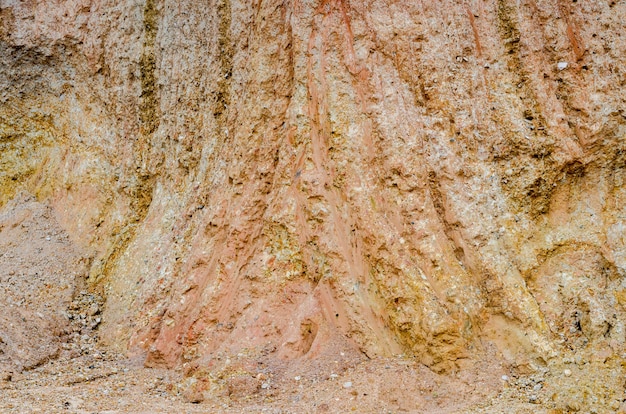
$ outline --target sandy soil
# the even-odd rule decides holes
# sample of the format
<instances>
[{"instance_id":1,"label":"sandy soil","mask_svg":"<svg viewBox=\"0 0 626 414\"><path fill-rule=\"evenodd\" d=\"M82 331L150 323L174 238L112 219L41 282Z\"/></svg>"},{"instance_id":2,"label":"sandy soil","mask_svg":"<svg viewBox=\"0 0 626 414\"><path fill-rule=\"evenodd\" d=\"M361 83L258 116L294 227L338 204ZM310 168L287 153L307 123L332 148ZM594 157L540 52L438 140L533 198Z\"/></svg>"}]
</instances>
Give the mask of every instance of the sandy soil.
<instances>
[{"instance_id":1,"label":"sandy soil","mask_svg":"<svg viewBox=\"0 0 626 414\"><path fill-rule=\"evenodd\" d=\"M558 383L559 373L546 372L527 376L498 376L493 372L439 376L405 358L373 360L358 363L343 370L315 370L311 364L293 365L286 370L275 367L262 367L256 377L243 372L240 368L250 362L235 358L231 360L233 369L228 372L215 372L215 386L202 402L191 402L185 388L189 381L180 372L145 368L137 361L118 359L101 351L71 359L60 359L23 373L14 373L10 380L5 379L1 384L0 412L7 413L64 412L87 413L196 413L213 412L234 413L247 412L270 413L326 413L351 412L374 413L556 413L579 411L575 404L565 409L554 408L556 403L550 397L550 385ZM586 412L622 412L617 405L614 409L600 408ZM303 374L293 377L287 376L297 371Z\"/></svg>"},{"instance_id":2,"label":"sandy soil","mask_svg":"<svg viewBox=\"0 0 626 414\"><path fill-rule=\"evenodd\" d=\"M626 1L538 1L256 1L0 1L0 361L2 410L159 412L188 411L387 412L616 412L624 402L626 370L626 118L624 25ZM383 361L363 356L409 354ZM181 367L165 374L147 367Z\"/></svg>"},{"instance_id":3,"label":"sandy soil","mask_svg":"<svg viewBox=\"0 0 626 414\"><path fill-rule=\"evenodd\" d=\"M141 364L128 360L116 360L107 355L97 354L66 360L57 360L23 373L14 373L12 379L1 384L0 412L15 413L48 412L107 413L139 413L262 412L272 413L303 412L371 412L376 413L399 412L468 412L470 406L477 410L484 406L491 407L493 384L485 384L500 379L488 374L483 381L468 377L442 378L406 359L368 361L322 377L321 373L302 367L302 375L289 377L277 370L275 376L272 369L264 369L256 377L235 372L216 381L220 384L210 397L199 403L190 403L183 390L185 382L180 372L143 368ZM536 412L535 406L528 404L528 412ZM525 404L515 402L521 409ZM293 366L289 372L298 368Z\"/></svg>"},{"instance_id":4,"label":"sandy soil","mask_svg":"<svg viewBox=\"0 0 626 414\"><path fill-rule=\"evenodd\" d=\"M247 354L217 355L213 359L171 371L143 367L144 355L130 360L98 345L98 329L103 302L97 294L85 290L82 283L85 273L84 255L57 224L49 208L23 193L6 207L0 218L0 303L3 311L0 315L0 413L66 412L85 413L145 413L256 412L279 413L302 412L369 412L373 413L404 412L444 413L463 412L565 412L578 410L575 388L593 394L593 388L585 391L578 378L606 374L605 361L585 362L585 370L546 368L525 376L519 376L495 362L468 366L458 373L439 375L410 358L369 359L346 344L337 343L315 358L288 362L275 357L276 350ZM598 401L597 413L619 410L621 401L615 399ZM574 400L564 400L556 390L566 389L571 386Z\"/></svg>"},{"instance_id":5,"label":"sandy soil","mask_svg":"<svg viewBox=\"0 0 626 414\"><path fill-rule=\"evenodd\" d=\"M410 359L368 360L340 343L314 360L303 360L298 363L282 363L272 356L275 350L257 355L219 356L188 378L184 369L173 371L143 368L143 356L131 361L97 346L102 301L97 294L86 291L82 283L85 273L83 254L58 225L51 210L26 194L22 194L6 206L0 220L0 303L4 311L0 314L1 412L242 412L330 412L354 410L372 412L425 410L431 412L443 407L445 411L483 401L498 388L501 374L495 371L481 380L464 376L454 378L440 377Z\"/></svg>"}]
</instances>

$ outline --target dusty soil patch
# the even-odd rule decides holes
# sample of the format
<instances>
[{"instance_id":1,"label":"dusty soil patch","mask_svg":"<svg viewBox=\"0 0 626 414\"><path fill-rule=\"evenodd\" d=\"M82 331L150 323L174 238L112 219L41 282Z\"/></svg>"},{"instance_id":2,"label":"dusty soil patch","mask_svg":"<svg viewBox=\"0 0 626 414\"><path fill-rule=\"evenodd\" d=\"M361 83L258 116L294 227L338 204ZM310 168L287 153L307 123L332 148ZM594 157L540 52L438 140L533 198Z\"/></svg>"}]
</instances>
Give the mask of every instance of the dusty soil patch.
<instances>
[{"instance_id":1,"label":"dusty soil patch","mask_svg":"<svg viewBox=\"0 0 626 414\"><path fill-rule=\"evenodd\" d=\"M56 221L50 208L39 203L27 194L20 194L7 205L0 217L0 308L4 310L0 314L0 370L9 371L29 369L69 351L71 347L66 345L81 335L82 330L79 325L75 330L70 320L70 304L75 293L77 285L85 271L84 255L72 243Z\"/></svg>"},{"instance_id":2,"label":"dusty soil patch","mask_svg":"<svg viewBox=\"0 0 626 414\"><path fill-rule=\"evenodd\" d=\"M347 342L338 341L313 358L305 357L294 360L283 360L275 348L231 355L219 353L209 359L199 360L174 370L144 368L145 354L130 360L98 345L103 299L84 288L85 254L76 247L56 222L51 210L27 194L21 194L6 206L0 217L0 350L0 412L152 413L249 412L287 413L362 412L482 413L503 412L568 412L587 409L599 413L623 410L620 356L612 352L580 351L570 359L560 360L527 375L519 375L502 364L496 355L486 362L444 375L435 374L415 358L404 357L368 359Z\"/></svg>"}]
</instances>

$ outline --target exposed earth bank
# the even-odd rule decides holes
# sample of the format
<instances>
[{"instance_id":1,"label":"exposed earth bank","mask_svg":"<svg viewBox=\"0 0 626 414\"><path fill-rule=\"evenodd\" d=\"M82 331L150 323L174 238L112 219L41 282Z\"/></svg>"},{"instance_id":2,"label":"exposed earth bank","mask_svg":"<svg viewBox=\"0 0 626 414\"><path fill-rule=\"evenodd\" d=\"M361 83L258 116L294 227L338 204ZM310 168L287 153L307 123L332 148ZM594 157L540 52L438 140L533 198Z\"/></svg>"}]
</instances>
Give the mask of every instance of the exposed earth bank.
<instances>
[{"instance_id":1,"label":"exposed earth bank","mask_svg":"<svg viewBox=\"0 0 626 414\"><path fill-rule=\"evenodd\" d=\"M385 1L124 1L92 0L27 1L0 0L0 365L5 410L62 409L123 412L197 410L210 403L217 410L493 412L497 411L614 412L624 405L626 350L625 131L626 3L622 1ZM154 396L148 408L136 406L142 392Z\"/></svg>"}]
</instances>

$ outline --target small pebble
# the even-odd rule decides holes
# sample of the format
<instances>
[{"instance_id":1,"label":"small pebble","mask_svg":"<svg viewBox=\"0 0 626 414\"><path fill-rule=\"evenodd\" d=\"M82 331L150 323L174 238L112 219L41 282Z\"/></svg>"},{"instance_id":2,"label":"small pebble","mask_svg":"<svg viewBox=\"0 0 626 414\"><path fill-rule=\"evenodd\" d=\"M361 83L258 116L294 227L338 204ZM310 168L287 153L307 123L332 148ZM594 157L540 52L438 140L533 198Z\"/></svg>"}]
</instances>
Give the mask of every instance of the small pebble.
<instances>
[{"instance_id":1,"label":"small pebble","mask_svg":"<svg viewBox=\"0 0 626 414\"><path fill-rule=\"evenodd\" d=\"M88 312L89 316L93 316L100 312L100 310L98 304L94 303L92 303L89 308Z\"/></svg>"},{"instance_id":2,"label":"small pebble","mask_svg":"<svg viewBox=\"0 0 626 414\"><path fill-rule=\"evenodd\" d=\"M559 62L557 65L558 70L563 70L567 68L568 67L568 63L566 62Z\"/></svg>"},{"instance_id":3,"label":"small pebble","mask_svg":"<svg viewBox=\"0 0 626 414\"><path fill-rule=\"evenodd\" d=\"M297 377L294 377L295 382L296 381L300 381L301 377L299 376L295 376Z\"/></svg>"},{"instance_id":4,"label":"small pebble","mask_svg":"<svg viewBox=\"0 0 626 414\"><path fill-rule=\"evenodd\" d=\"M351 388L352 386L352 382L348 382L350 381L346 382L343 385L344 388Z\"/></svg>"},{"instance_id":5,"label":"small pebble","mask_svg":"<svg viewBox=\"0 0 626 414\"><path fill-rule=\"evenodd\" d=\"M563 374L567 377L571 376L572 372L570 369L565 369L563 372Z\"/></svg>"},{"instance_id":6,"label":"small pebble","mask_svg":"<svg viewBox=\"0 0 626 414\"><path fill-rule=\"evenodd\" d=\"M268 384L270 383L265 382L263 384L262 382L261 388L264 389L268 389L270 385Z\"/></svg>"},{"instance_id":7,"label":"small pebble","mask_svg":"<svg viewBox=\"0 0 626 414\"><path fill-rule=\"evenodd\" d=\"M502 375L501 379L504 381L508 381L509 379L510 378L506 375Z\"/></svg>"}]
</instances>

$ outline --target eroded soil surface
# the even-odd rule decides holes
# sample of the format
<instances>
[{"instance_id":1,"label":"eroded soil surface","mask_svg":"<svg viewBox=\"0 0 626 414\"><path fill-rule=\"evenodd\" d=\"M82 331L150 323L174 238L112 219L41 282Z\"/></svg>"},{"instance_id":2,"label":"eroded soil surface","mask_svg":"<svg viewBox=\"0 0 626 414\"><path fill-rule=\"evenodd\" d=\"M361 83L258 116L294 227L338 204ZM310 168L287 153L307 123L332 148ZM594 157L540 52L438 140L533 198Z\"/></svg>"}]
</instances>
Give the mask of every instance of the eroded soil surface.
<instances>
[{"instance_id":1,"label":"eroded soil surface","mask_svg":"<svg viewBox=\"0 0 626 414\"><path fill-rule=\"evenodd\" d=\"M469 366L457 373L438 375L411 357L369 359L345 344L337 343L315 358L287 362L275 357L275 348L255 354L219 355L201 365L171 370L145 368L142 354L131 360L98 345L98 328L102 304L98 295L82 288L85 258L58 225L49 209L23 193L7 207L0 219L0 302L3 310L0 316L2 374L0 378L0 413L26 413L43 412L109 413L292 412L426 412L430 413L557 412L576 411L582 407L577 401L581 392L597 401L597 412L608 412L620 409L621 400L606 400L598 386L609 386L620 378L606 378L612 360L570 361L571 365L545 367L522 377L497 363ZM590 377L596 383L589 386Z\"/></svg>"}]
</instances>

